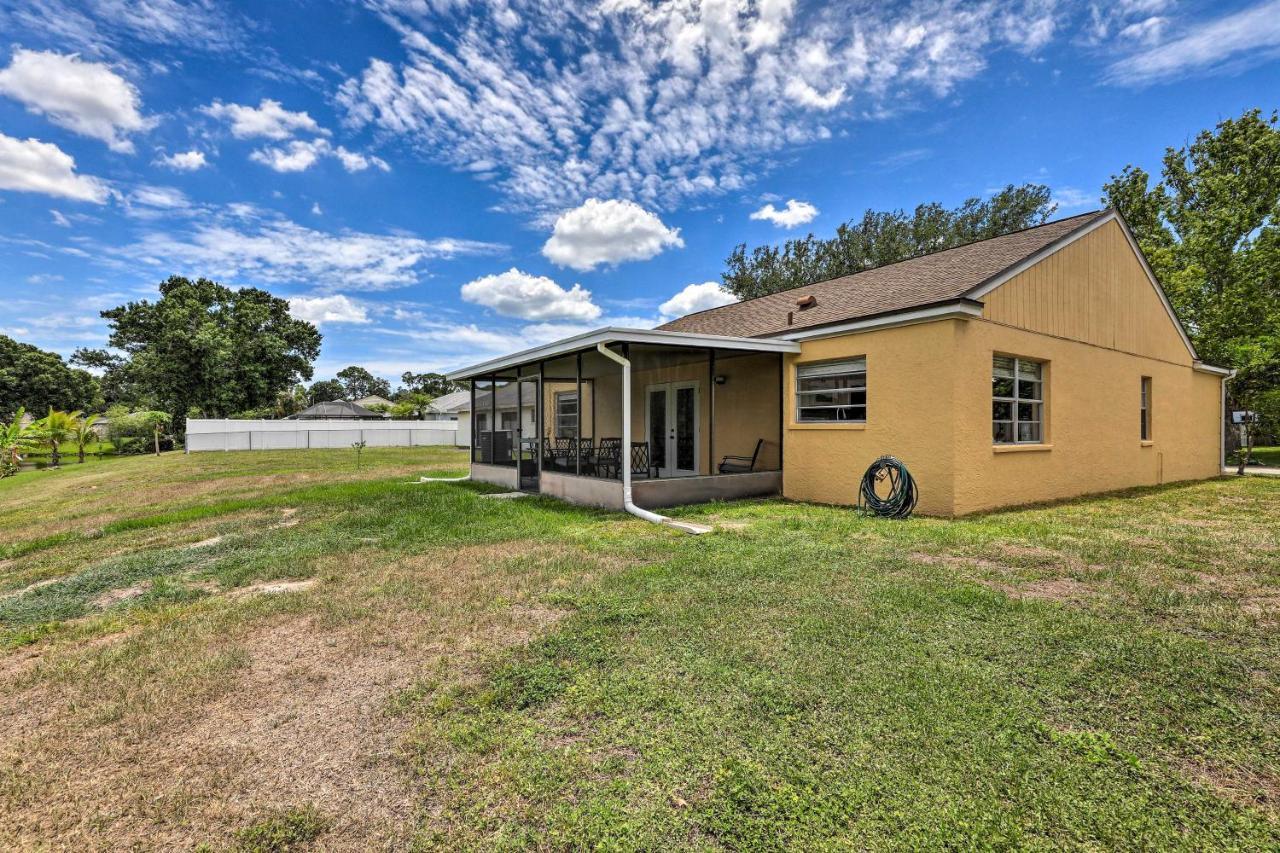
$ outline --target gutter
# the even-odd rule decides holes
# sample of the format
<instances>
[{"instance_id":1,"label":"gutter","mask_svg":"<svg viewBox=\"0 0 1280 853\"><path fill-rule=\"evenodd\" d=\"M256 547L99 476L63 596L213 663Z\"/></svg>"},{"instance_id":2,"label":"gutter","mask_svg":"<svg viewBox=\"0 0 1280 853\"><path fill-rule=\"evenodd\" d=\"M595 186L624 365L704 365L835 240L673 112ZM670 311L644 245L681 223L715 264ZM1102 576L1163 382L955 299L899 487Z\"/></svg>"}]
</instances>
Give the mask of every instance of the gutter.
<instances>
[{"instance_id":1,"label":"gutter","mask_svg":"<svg viewBox=\"0 0 1280 853\"><path fill-rule=\"evenodd\" d=\"M697 535L710 532L710 528L684 522L680 522L639 507L632 501L631 441L631 362L626 358L616 353L601 342L596 345L597 351L607 358L619 364L622 369L622 396L623 400L622 423L622 443L620 467L622 473L624 509L629 513L652 523L666 525L683 531L692 535Z\"/></svg>"}]
</instances>

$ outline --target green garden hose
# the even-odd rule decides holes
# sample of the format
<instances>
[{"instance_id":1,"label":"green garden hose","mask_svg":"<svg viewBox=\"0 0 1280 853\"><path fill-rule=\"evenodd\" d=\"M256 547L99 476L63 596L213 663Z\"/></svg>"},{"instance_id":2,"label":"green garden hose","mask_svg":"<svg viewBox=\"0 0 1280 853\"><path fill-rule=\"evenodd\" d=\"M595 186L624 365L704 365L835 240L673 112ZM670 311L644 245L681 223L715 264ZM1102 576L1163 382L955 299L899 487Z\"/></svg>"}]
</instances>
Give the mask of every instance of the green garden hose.
<instances>
[{"instance_id":1,"label":"green garden hose","mask_svg":"<svg viewBox=\"0 0 1280 853\"><path fill-rule=\"evenodd\" d=\"M912 514L918 499L916 484L905 464L893 456L885 455L872 463L862 477L857 508L864 512L887 518L906 519ZM876 491L877 484L885 481L889 482L889 494L882 498Z\"/></svg>"}]
</instances>

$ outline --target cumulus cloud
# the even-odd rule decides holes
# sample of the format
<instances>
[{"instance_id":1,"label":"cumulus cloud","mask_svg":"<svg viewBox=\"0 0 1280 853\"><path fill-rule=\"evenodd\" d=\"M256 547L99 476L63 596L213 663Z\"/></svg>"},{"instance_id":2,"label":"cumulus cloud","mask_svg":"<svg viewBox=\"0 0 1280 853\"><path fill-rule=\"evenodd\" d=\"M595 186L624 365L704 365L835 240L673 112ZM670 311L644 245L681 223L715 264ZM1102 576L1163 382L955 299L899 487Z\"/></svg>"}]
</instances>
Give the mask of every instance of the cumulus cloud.
<instances>
[{"instance_id":1,"label":"cumulus cloud","mask_svg":"<svg viewBox=\"0 0 1280 853\"><path fill-rule=\"evenodd\" d=\"M285 173L306 171L324 157L333 157L339 160L346 171L354 173L374 167L382 171L389 171L389 165L379 157L351 151L340 145L334 148L326 139L319 138L310 141L293 140L282 146L267 147L253 151L249 159L267 166L275 171Z\"/></svg>"},{"instance_id":2,"label":"cumulus cloud","mask_svg":"<svg viewBox=\"0 0 1280 853\"><path fill-rule=\"evenodd\" d=\"M1242 67L1273 59L1280 54L1280 0L1268 0L1254 6L1209 20L1193 22L1177 37L1159 42L1165 25L1163 21L1152 23L1150 18L1128 26L1121 34L1147 43L1147 47L1112 64L1108 69L1106 77L1109 82L1124 85L1142 85L1175 79L1194 72L1214 71L1226 67Z\"/></svg>"},{"instance_id":3,"label":"cumulus cloud","mask_svg":"<svg viewBox=\"0 0 1280 853\"><path fill-rule=\"evenodd\" d=\"M0 189L37 193L100 204L107 202L110 192L106 183L97 178L76 173L75 159L55 145L31 138L21 140L0 133ZM66 218L55 213L55 220Z\"/></svg>"},{"instance_id":4,"label":"cumulus cloud","mask_svg":"<svg viewBox=\"0 0 1280 853\"><path fill-rule=\"evenodd\" d=\"M327 140L317 139L312 141L294 140L284 146L270 147L256 150L250 154L250 160L267 166L275 171L285 173L305 171L315 164L328 150Z\"/></svg>"},{"instance_id":5,"label":"cumulus cloud","mask_svg":"<svg viewBox=\"0 0 1280 853\"><path fill-rule=\"evenodd\" d=\"M532 275L513 268L503 273L481 277L461 286L461 296L465 301L487 307L504 316L530 320L568 320L587 321L597 319L603 311L591 301L591 293L575 283L568 291L548 277Z\"/></svg>"},{"instance_id":6,"label":"cumulus cloud","mask_svg":"<svg viewBox=\"0 0 1280 853\"><path fill-rule=\"evenodd\" d=\"M982 71L992 53L1007 47L1026 53L1045 45L1055 30L1052 0L973 4L911 0L891 5L842 0L807 6L801 14L794 0L760 0L750 3L695 2L506 0L477 4L407 0L376 0L376 9L397 32L408 58L396 63L378 57L341 86L337 99L353 126L369 125L406 138L427 156L494 181L505 195L505 208L545 216L593 197L631 199L652 208L670 207L691 196L740 190L775 150L829 137L836 126L891 111L920 98L942 96Z\"/></svg>"},{"instance_id":7,"label":"cumulus cloud","mask_svg":"<svg viewBox=\"0 0 1280 853\"><path fill-rule=\"evenodd\" d=\"M329 323L366 324L371 322L366 309L346 295L335 294L328 296L304 297L294 297L289 300L290 313L293 317L310 322L318 326Z\"/></svg>"},{"instance_id":8,"label":"cumulus cloud","mask_svg":"<svg viewBox=\"0 0 1280 853\"><path fill-rule=\"evenodd\" d=\"M196 171L208 165L205 153L195 149L184 152L179 152L171 155L161 154L154 163L178 171Z\"/></svg>"},{"instance_id":9,"label":"cumulus cloud","mask_svg":"<svg viewBox=\"0 0 1280 853\"><path fill-rule=\"evenodd\" d=\"M663 322L693 313L727 305L738 301L736 296L723 288L719 282L709 281L689 285L660 305L659 309Z\"/></svg>"},{"instance_id":10,"label":"cumulus cloud","mask_svg":"<svg viewBox=\"0 0 1280 853\"><path fill-rule=\"evenodd\" d=\"M767 204L750 214L750 219L755 220L768 221L779 227L786 228L793 228L811 221L818 215L819 211L812 203L790 199L782 209L778 209L771 203Z\"/></svg>"},{"instance_id":11,"label":"cumulus cloud","mask_svg":"<svg viewBox=\"0 0 1280 853\"><path fill-rule=\"evenodd\" d=\"M677 228L667 228L657 216L631 201L619 200L602 200L591 198L581 205L560 215L555 221L552 234L542 249L542 254L556 264L582 271L591 270L597 266L650 258L670 247L684 247Z\"/></svg>"},{"instance_id":12,"label":"cumulus cloud","mask_svg":"<svg viewBox=\"0 0 1280 853\"><path fill-rule=\"evenodd\" d=\"M214 118L228 122L233 136L240 139L261 138L280 141L302 134L328 135L329 131L323 128L306 112L295 112L284 109L279 101L264 98L257 107L218 101L201 108L202 112Z\"/></svg>"},{"instance_id":13,"label":"cumulus cloud","mask_svg":"<svg viewBox=\"0 0 1280 853\"><path fill-rule=\"evenodd\" d=\"M135 87L105 64L85 61L75 54L65 55L54 52L19 49L14 54L8 67L0 71L0 93L21 101L30 112L46 116L52 123L78 134L103 141L114 151L130 153L134 147L127 135L150 128L155 122L142 117L140 95Z\"/></svg>"},{"instance_id":14,"label":"cumulus cloud","mask_svg":"<svg viewBox=\"0 0 1280 853\"><path fill-rule=\"evenodd\" d=\"M405 234L378 234L349 230L330 232L309 228L278 216L266 214L250 206L239 205L210 211L179 232L156 230L145 233L139 240L119 247L107 247L103 251L119 262L139 263L162 270L184 270L226 280L266 283L304 283L317 287L350 290L383 290L417 284L428 262L461 256L491 254L506 248L496 244L450 238L429 239Z\"/></svg>"}]
</instances>

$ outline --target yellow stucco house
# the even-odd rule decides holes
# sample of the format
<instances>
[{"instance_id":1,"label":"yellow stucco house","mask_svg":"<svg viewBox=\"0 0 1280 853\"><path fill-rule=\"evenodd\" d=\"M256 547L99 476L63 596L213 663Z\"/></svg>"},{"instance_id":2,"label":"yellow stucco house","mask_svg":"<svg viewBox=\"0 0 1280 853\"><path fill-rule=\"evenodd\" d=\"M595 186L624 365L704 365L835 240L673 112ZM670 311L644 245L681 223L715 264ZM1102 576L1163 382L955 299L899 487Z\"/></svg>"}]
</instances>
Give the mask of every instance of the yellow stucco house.
<instances>
[{"instance_id":1,"label":"yellow stucco house","mask_svg":"<svg viewBox=\"0 0 1280 853\"><path fill-rule=\"evenodd\" d=\"M652 330L604 328L466 368L449 377L472 382L472 478L606 507L652 508L712 499L767 494L831 504L854 504L863 470L883 453L904 460L919 485L919 512L946 517L1133 486L1212 477L1221 473L1224 385L1230 372L1201 362L1121 216L1105 209L851 275L689 315Z\"/></svg>"}]
</instances>

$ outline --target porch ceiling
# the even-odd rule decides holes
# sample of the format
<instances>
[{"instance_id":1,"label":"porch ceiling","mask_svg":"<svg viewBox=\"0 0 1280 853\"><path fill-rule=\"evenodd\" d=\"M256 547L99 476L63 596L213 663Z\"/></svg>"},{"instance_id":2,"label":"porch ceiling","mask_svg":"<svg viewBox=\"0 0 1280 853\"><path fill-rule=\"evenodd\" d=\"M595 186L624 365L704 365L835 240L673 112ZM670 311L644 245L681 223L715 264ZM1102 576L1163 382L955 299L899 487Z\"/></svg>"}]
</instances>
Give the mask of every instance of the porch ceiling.
<instances>
[{"instance_id":1,"label":"porch ceiling","mask_svg":"<svg viewBox=\"0 0 1280 853\"><path fill-rule=\"evenodd\" d=\"M652 330L646 330L606 327L470 366L447 374L448 379L456 381L483 377L531 363L553 359L581 351L593 349L599 344L626 343L766 353L800 353L800 344L792 341Z\"/></svg>"}]
</instances>

